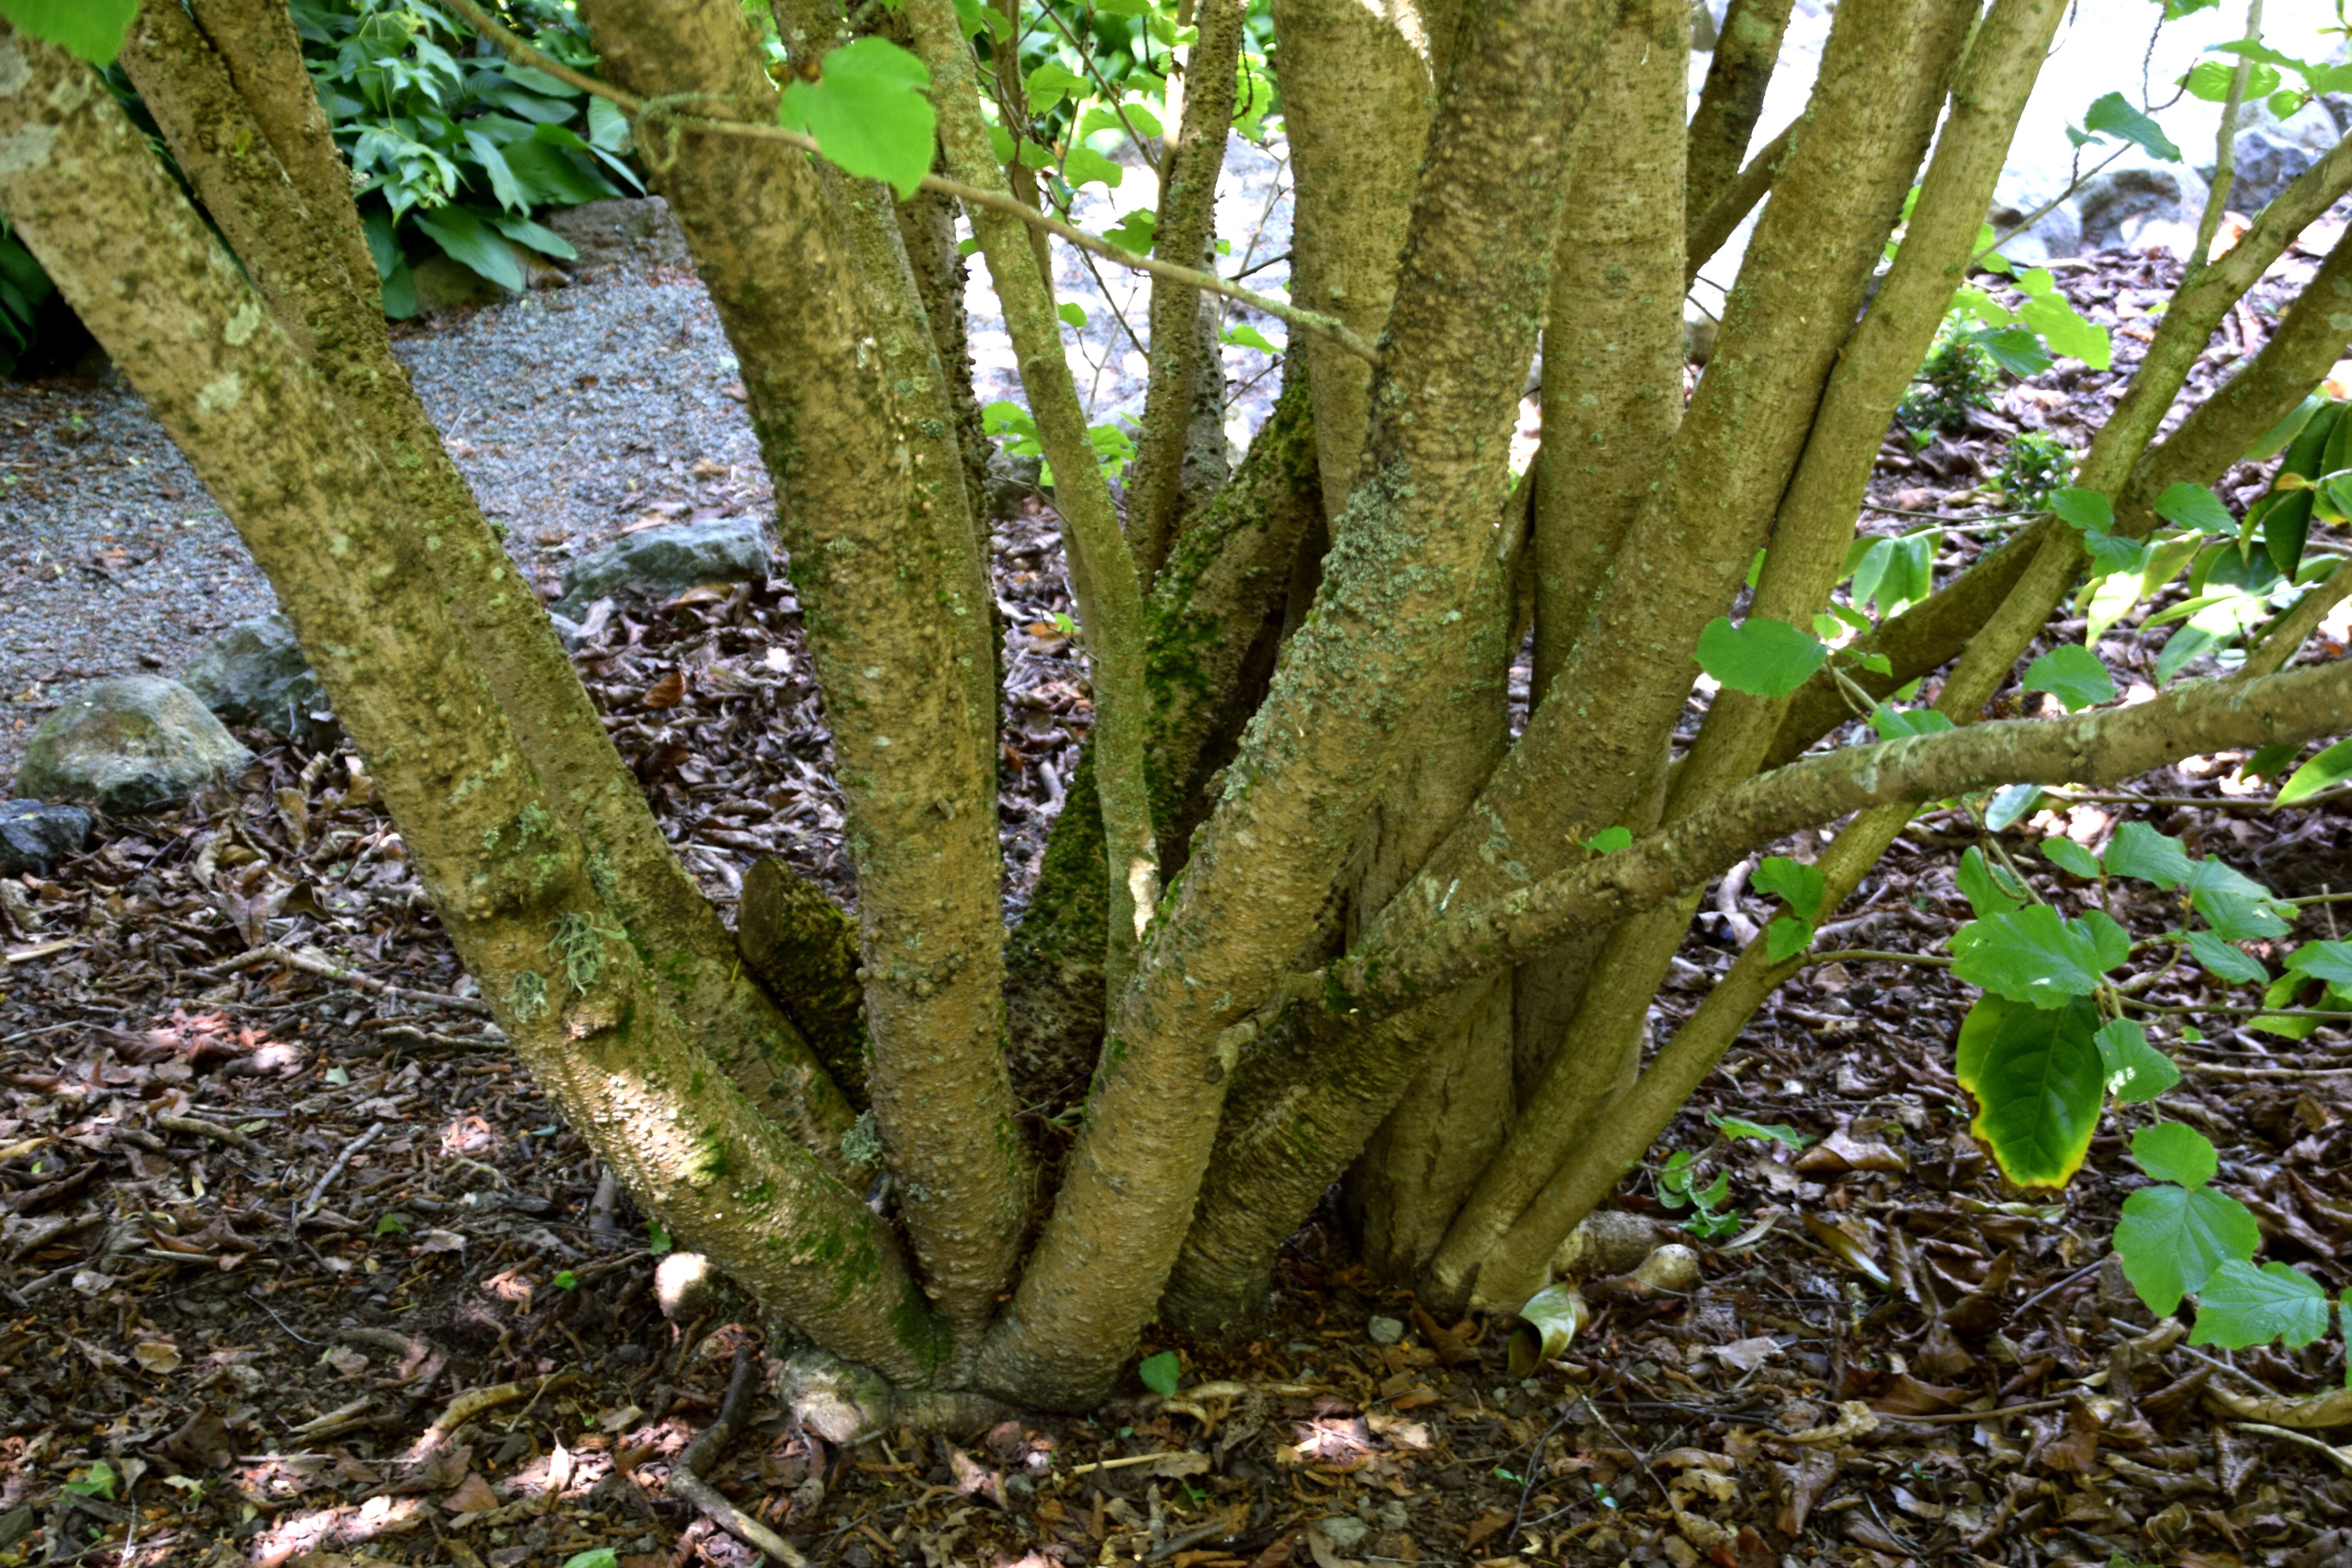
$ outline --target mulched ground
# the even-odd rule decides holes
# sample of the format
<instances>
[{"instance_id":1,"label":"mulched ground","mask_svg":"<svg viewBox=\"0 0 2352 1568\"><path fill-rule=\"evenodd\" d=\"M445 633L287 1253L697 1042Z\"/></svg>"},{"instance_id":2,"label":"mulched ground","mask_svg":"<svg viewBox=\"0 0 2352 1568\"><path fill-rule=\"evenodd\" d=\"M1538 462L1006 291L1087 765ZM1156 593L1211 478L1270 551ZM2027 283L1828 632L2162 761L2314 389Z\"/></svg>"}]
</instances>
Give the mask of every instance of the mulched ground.
<instances>
[{"instance_id":1,"label":"mulched ground","mask_svg":"<svg viewBox=\"0 0 2352 1568\"><path fill-rule=\"evenodd\" d=\"M2210 1386L2292 1396L2342 1383L2341 1345L2222 1355L2152 1323L2106 1259L2139 1110L2112 1117L2063 1202L2023 1202L1971 1142L1948 1052L1966 997L1930 970L1856 963L1816 970L1779 995L1661 1145L1730 1179L1731 1233L1695 1237L1700 1284L1685 1297L1595 1282L1600 1314L1557 1364L1510 1376L1499 1321L1439 1322L1368 1277L1322 1219L1291 1247L1264 1337L1234 1352L1178 1344L1182 1389L1166 1401L1133 1381L1104 1412L835 1448L765 1407L710 1472L718 1489L821 1563L931 1567L1150 1561L1185 1568L1413 1563L1822 1564L2123 1563L2310 1568L2352 1561L2352 1461L2249 1429L2208 1407ZM782 1353L714 1309L663 1317L652 1284L661 1245L504 1050L451 956L366 777L347 753L310 754L254 738L262 759L235 791L161 817L105 823L93 851L6 896L0 985L0 1563L599 1564L750 1563L755 1555L669 1493L670 1466L715 1415L737 1352ZM779 582L616 605L578 662L668 832L722 908L751 855L774 852L848 898L828 746L788 584ZM2190 1076L2161 1109L2206 1131L2276 1256L2347 1285L2352 1042L2332 1028L2295 1043L2218 1026L2177 1054ZM1003 826L1016 909L1092 711L1052 612L1068 608L1050 521L1031 505L998 532L998 583L1010 629ZM2222 755L2038 815L2006 840L2063 909L2085 897L2025 847L2052 830L2095 842L2121 820L2146 820L2300 897L2352 885L2352 822L2332 808L2276 823L2246 804ZM1920 450L1891 441L1872 494L1882 505L1971 519L2009 434L2046 426L2082 444L2117 378L2061 370ZM1972 836L1949 814L1924 816L1827 934L1830 944L1927 952L1967 916L1951 869ZM2170 264L2112 256L2064 277L2077 301L2116 329L2121 374ZM1657 1010L1663 1038L1768 909L1733 891L1703 918ZM2255 346L2291 277L2265 286L2198 373L2197 392ZM1725 1139L1709 1113L1788 1124L1813 1141L1802 1151ZM2150 654L2120 632L2101 647L2113 668L2146 678ZM1619 1203L1671 1226L1652 1174L1640 1173ZM1951 535L1938 575L1964 566L1991 534ZM2145 934L2170 918L2151 900L2110 910ZM2294 939L2335 933L2333 904L2312 903ZM2150 1000L2219 1000L2183 979ZM646 515L697 501L653 486Z\"/></svg>"}]
</instances>

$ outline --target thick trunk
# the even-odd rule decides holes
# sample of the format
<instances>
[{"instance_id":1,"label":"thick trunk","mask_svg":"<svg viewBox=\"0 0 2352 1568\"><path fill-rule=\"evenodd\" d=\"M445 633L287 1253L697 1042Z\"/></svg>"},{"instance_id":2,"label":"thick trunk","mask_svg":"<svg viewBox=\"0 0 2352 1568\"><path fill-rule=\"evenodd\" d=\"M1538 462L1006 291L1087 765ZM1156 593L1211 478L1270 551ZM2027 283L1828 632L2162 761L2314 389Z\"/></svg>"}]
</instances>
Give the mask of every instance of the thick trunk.
<instances>
[{"instance_id":1,"label":"thick trunk","mask_svg":"<svg viewBox=\"0 0 2352 1568\"><path fill-rule=\"evenodd\" d=\"M1573 0L1503 0L1469 28L1420 182L1359 481L1340 521L1313 616L1293 639L1132 982L1116 1005L1086 1126L1067 1163L1063 1188L1011 1309L991 1339L984 1362L989 1384L1083 1404L1102 1394L1151 1314L1192 1212L1244 1027L1316 924L1360 816L1387 779L1401 725L1423 699L1496 540L1491 522L1504 484L1507 434L1532 352L1557 226L1570 108L1598 31L1589 7ZM1474 276L1488 286L1467 296L1457 280Z\"/></svg>"},{"instance_id":2,"label":"thick trunk","mask_svg":"<svg viewBox=\"0 0 2352 1568\"><path fill-rule=\"evenodd\" d=\"M59 50L0 29L0 206L198 471L278 591L342 722L368 763L452 941L527 1066L647 1210L781 1313L896 1376L919 1382L942 1366L947 1348L887 1228L776 1123L755 1109L671 1010L593 884L587 847L543 805L542 783L454 625L440 589L441 519L411 511L344 407L282 332L97 77Z\"/></svg>"},{"instance_id":3,"label":"thick trunk","mask_svg":"<svg viewBox=\"0 0 2352 1568\"><path fill-rule=\"evenodd\" d=\"M1510 756L1422 874L1384 910L1372 935L1383 942L1431 922L1454 900L1475 906L1548 874L1580 853L1580 844L1633 805L1655 773L1690 685L1689 655L1702 624L1728 605L1795 462L1841 340L1822 324L1850 321L1923 151L1968 12L1951 0L1851 0L1839 10L1810 120L1749 255L1752 273L1734 294L1722 345L1609 580L1616 585ZM1200 1278L1178 1281L1197 1322L1240 1273L1232 1235L1267 1235L1266 1250L1306 1216L1295 1195L1333 1180L1410 1083L1432 1041L1397 1023L1319 1040L1317 1051L1261 1055L1245 1067L1244 1093L1268 1112L1230 1130L1201 1206ZM1433 999L1419 1013L1450 1026L1457 1011Z\"/></svg>"},{"instance_id":4,"label":"thick trunk","mask_svg":"<svg viewBox=\"0 0 2352 1568\"><path fill-rule=\"evenodd\" d=\"M1622 5L1592 107L1574 152L1578 197L1566 213L1546 332L1542 416L1546 436L1535 475L1535 637L1532 692L1547 693L1592 616L1599 586L1654 482L1654 457L1670 447L1683 414L1684 335L1681 295L1670 284L1682 271L1688 11L1678 0L1630 0ZM1572 943L1514 976L1514 1018L1521 1081L1552 1054L1576 1008L1593 955L1588 943Z\"/></svg>"},{"instance_id":5,"label":"thick trunk","mask_svg":"<svg viewBox=\"0 0 2352 1568\"><path fill-rule=\"evenodd\" d=\"M1200 328L1203 302L1195 289L1155 276L1150 296L1150 381L1128 495L1127 530L1138 568L1147 584L1154 579L1179 529L1185 461L1201 382L1222 374L1214 334L1204 347ZM1215 195L1235 101L1237 60L1244 30L1244 0L1203 0L1193 11L1198 37L1186 52L1179 92L1171 87L1170 108L1181 108L1181 129L1160 162L1160 195L1153 252L1186 267L1213 266Z\"/></svg>"},{"instance_id":6,"label":"thick trunk","mask_svg":"<svg viewBox=\"0 0 2352 1568\"><path fill-rule=\"evenodd\" d=\"M1235 477L1184 532L1160 574L1148 607L1147 679L1152 705L1148 731L1147 773L1161 861L1171 879L1182 868L1192 834L1212 806L1210 781L1226 765L1271 670L1296 557L1321 507L1307 381L1303 373L1286 378L1282 394ZM1064 807L1051 831L1030 906L1007 943L1009 1051L1024 1103L1067 1103L1093 1067L1104 1028L1106 898L1100 818L1089 746L1069 781Z\"/></svg>"},{"instance_id":7,"label":"thick trunk","mask_svg":"<svg viewBox=\"0 0 2352 1568\"><path fill-rule=\"evenodd\" d=\"M1277 0L1273 11L1277 40L1276 58L1296 182L1292 296L1297 304L1340 319L1368 341L1377 339L1395 298L1397 267L1442 66L1460 13L1459 0L1366 6L1350 0ZM1337 520L1348 502L1367 426L1371 367L1334 344L1311 337L1305 345L1327 517Z\"/></svg>"},{"instance_id":8,"label":"thick trunk","mask_svg":"<svg viewBox=\"0 0 2352 1568\"><path fill-rule=\"evenodd\" d=\"M2063 0L2004 0L1981 26L1896 258L1839 358L1771 532L1771 542L1748 614L1801 625L1828 602L1853 533L1853 521L1886 426L1963 277L2017 122L2064 6ZM1483 1259L1637 1068L1645 1016L1697 903L1696 892L1629 921L1612 931L1562 1047L1510 1140L1449 1234L1426 1282L1441 1301L1463 1300ZM1725 689L1717 693L1699 737L1674 776L1664 818L1674 821L1756 771L1778 730L1787 703ZM1489 1289L1524 1283L1497 1269Z\"/></svg>"},{"instance_id":9,"label":"thick trunk","mask_svg":"<svg viewBox=\"0 0 2352 1568\"><path fill-rule=\"evenodd\" d=\"M642 949L669 954L659 973L668 1002L708 1042L737 1082L835 1166L855 1114L777 1006L742 975L723 925L672 853L539 605L451 461L388 343L375 276L350 195L350 180L320 117L282 99L288 81L316 109L286 9L267 0L206 0L199 26L174 5L146 5L127 41L123 59L181 164L268 299L272 314L328 380L414 515L436 519L446 559L464 565L441 574L450 610L526 752L550 787L550 808L588 845L590 873Z\"/></svg>"},{"instance_id":10,"label":"thick trunk","mask_svg":"<svg viewBox=\"0 0 2352 1568\"><path fill-rule=\"evenodd\" d=\"M976 1330L1010 1279L1027 1212L1029 1179L1003 1058L1001 876L993 795L994 712L975 712L975 647L990 621L958 459L915 428L896 382L939 374L927 325L916 307L885 195L851 190L833 204L807 155L781 143L681 130L677 155L659 175L742 367L754 428L776 483L782 523L832 734L857 881L872 1104L928 1290L958 1326ZM643 0L593 0L585 10L612 79L642 96L720 92L740 114L772 120L775 93L740 7L722 0L686 7ZM889 267L870 287L861 273Z\"/></svg>"}]
</instances>

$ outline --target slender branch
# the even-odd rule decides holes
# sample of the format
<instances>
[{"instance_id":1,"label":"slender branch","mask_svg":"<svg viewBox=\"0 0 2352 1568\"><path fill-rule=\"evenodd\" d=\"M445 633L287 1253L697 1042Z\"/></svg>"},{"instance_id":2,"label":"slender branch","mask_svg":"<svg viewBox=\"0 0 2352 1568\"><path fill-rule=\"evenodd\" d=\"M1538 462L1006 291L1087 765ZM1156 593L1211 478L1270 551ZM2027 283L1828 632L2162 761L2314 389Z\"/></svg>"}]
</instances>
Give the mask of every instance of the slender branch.
<instances>
[{"instance_id":1,"label":"slender branch","mask_svg":"<svg viewBox=\"0 0 2352 1568\"><path fill-rule=\"evenodd\" d=\"M2352 662L2336 662L2243 683L2210 681L2176 689L2144 703L2054 721L2002 721L1811 757L1744 783L1680 822L1615 852L1479 906L1442 916L1393 951L1363 950L1328 966L1326 1003L1371 1020L1508 964L1525 962L1579 927L1641 912L1705 881L1760 844L1858 809L1938 799L1996 783L2124 778L2192 751L2316 736L2352 727Z\"/></svg>"},{"instance_id":2,"label":"slender branch","mask_svg":"<svg viewBox=\"0 0 2352 1568\"><path fill-rule=\"evenodd\" d=\"M1725 186L1710 205L1687 224L1685 250L1685 288L1696 279L1697 270L1718 250L1748 213L1760 202L1776 179L1780 165L1793 141L1799 121L1785 129L1754 156Z\"/></svg>"},{"instance_id":3,"label":"slender branch","mask_svg":"<svg viewBox=\"0 0 2352 1568\"><path fill-rule=\"evenodd\" d=\"M926 174L919 186L1019 220L1117 264L1236 301L1306 331L1321 333L1366 362L1376 362L1376 349L1345 324L1330 317L1247 290L1218 275L1135 253L1024 205L1007 194L944 176ZM683 130L780 142L822 156L816 139L779 126L680 113L674 100L641 100L573 68L536 48L487 15L471 0L446 1L518 63L541 69L577 89L613 103L634 120L673 124Z\"/></svg>"},{"instance_id":4,"label":"slender branch","mask_svg":"<svg viewBox=\"0 0 2352 1568\"><path fill-rule=\"evenodd\" d=\"M2235 142L2239 132L2238 121L2253 62L2251 55L2241 55L2231 74L2223 106L2217 138L2217 165L2199 226L2196 243L2189 262L2192 271L2204 266L2233 184L2236 171ZM2248 0L2246 27L2242 41L2250 45L2260 44L2263 0Z\"/></svg>"}]
</instances>

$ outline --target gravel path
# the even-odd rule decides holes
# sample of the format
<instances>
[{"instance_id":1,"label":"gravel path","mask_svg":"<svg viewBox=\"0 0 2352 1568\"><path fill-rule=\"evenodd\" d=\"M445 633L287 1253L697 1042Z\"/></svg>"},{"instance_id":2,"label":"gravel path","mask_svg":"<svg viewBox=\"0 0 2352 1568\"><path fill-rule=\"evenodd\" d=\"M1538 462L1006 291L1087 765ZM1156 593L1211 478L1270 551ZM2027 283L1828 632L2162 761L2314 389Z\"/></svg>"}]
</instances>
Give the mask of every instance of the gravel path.
<instances>
[{"instance_id":1,"label":"gravel path","mask_svg":"<svg viewBox=\"0 0 2352 1568\"><path fill-rule=\"evenodd\" d=\"M554 582L569 561L643 520L768 512L773 499L741 401L740 372L705 290L682 268L582 281L402 331L396 349L488 516L509 528L510 548L534 577ZM0 780L13 774L30 729L78 684L148 669L176 676L201 645L229 624L274 609L274 596L225 517L130 386L111 373L100 381L0 382ZM1088 317L1071 342L1070 360L1097 424L1140 415L1148 314L1144 281L1057 245L1060 288ZM1286 158L1234 139L1219 219L1235 251L1227 273L1256 266L1251 286L1277 291L1287 279L1288 211ZM974 260L969 301L981 398L1020 398L1011 353L982 263ZM1276 385L1269 355L1232 346L1223 351L1235 408L1228 430L1239 443L1264 420ZM1150 170L1131 168L1114 194L1091 186L1076 215L1090 228L1157 198ZM999 562L1000 591L1008 574L1034 574L1035 561ZM1253 315L1249 321L1278 346L1281 324Z\"/></svg>"}]
</instances>

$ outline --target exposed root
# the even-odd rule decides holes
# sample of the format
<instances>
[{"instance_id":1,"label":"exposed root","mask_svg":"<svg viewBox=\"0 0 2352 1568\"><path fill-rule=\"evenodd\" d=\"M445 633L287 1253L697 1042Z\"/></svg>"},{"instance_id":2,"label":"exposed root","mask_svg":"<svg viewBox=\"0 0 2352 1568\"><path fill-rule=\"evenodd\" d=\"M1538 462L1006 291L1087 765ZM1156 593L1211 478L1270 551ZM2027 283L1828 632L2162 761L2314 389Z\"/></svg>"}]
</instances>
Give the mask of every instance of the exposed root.
<instances>
[{"instance_id":1,"label":"exposed root","mask_svg":"<svg viewBox=\"0 0 2352 1568\"><path fill-rule=\"evenodd\" d=\"M667 1483L667 1492L688 1502L737 1539L791 1568L807 1568L807 1560L781 1537L727 1500L700 1473L730 1445L742 1425L755 1360L747 1345L737 1350L728 1390L716 1420L688 1446L671 1468Z\"/></svg>"},{"instance_id":2,"label":"exposed root","mask_svg":"<svg viewBox=\"0 0 2352 1568\"><path fill-rule=\"evenodd\" d=\"M900 1427L968 1434L1019 1415L1022 1412L988 1395L969 1391L898 1389L868 1368L813 1350L793 1357L786 1365L777 1389L778 1397L806 1428L837 1446L851 1447Z\"/></svg>"}]
</instances>

